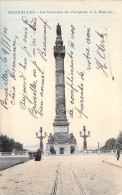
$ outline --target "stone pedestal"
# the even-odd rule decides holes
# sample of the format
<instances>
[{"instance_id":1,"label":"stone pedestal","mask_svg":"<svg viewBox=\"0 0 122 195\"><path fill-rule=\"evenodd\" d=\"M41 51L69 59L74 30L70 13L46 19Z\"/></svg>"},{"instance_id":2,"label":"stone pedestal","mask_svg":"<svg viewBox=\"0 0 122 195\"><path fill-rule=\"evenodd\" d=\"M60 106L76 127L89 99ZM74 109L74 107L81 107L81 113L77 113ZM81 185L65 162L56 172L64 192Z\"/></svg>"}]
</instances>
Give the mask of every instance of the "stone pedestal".
<instances>
[{"instance_id":1,"label":"stone pedestal","mask_svg":"<svg viewBox=\"0 0 122 195\"><path fill-rule=\"evenodd\" d=\"M69 143L61 144L57 144L57 143L53 145L55 150L55 155L66 155L75 154L76 148L77 150L77 145L75 144L67 144ZM52 144L48 144L47 142L47 148L48 154L51 154L50 149L51 146L52 148ZM71 149L72 145L74 147L74 151L72 154Z\"/></svg>"},{"instance_id":2,"label":"stone pedestal","mask_svg":"<svg viewBox=\"0 0 122 195\"><path fill-rule=\"evenodd\" d=\"M58 155L62 154L63 156L63 154L67 155L75 153L76 148L77 150L77 145L76 140L73 134L69 134L68 129L68 127L61 126L57 126L55 129L55 133L52 135L51 133L48 139L47 148L48 154L54 154Z\"/></svg>"}]
</instances>

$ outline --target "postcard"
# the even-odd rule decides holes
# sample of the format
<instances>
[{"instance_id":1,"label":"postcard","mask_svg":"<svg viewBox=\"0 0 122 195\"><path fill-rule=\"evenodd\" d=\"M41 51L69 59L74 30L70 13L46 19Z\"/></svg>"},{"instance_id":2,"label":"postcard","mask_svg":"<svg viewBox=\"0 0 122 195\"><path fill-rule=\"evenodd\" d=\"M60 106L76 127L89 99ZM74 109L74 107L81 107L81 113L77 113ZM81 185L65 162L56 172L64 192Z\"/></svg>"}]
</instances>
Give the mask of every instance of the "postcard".
<instances>
[{"instance_id":1,"label":"postcard","mask_svg":"<svg viewBox=\"0 0 122 195\"><path fill-rule=\"evenodd\" d=\"M94 195L99 194L118 194L122 194L120 182L120 174L120 164L121 158L117 161L114 153L117 148L117 143L122 150L122 142L117 142L118 137L122 135L122 54L122 1L65 1L10 1L1 1L0 4L0 99L0 131L2 136L5 135L17 142L21 143L22 148L29 152L33 153L40 150L42 155L42 160L37 164L33 159L25 163L9 169L2 171L1 175L2 181L0 185L0 194L3 195L25 194L57 194L61 195L76 194L90 194ZM102 147L105 153L105 149L109 149L109 152L102 154ZM107 144L110 138L111 140L110 148ZM13 149L11 155L16 156ZM100 178L103 180L100 185ZM5 185L4 181L8 183Z\"/></svg>"}]
</instances>

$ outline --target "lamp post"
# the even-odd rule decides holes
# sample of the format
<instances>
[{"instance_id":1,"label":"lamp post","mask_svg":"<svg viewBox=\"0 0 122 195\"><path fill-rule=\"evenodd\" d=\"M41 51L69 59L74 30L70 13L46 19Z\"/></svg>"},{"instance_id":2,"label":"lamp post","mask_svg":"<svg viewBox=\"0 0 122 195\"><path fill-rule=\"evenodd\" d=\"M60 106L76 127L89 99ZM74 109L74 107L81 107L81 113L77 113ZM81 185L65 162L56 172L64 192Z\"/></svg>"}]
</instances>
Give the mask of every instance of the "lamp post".
<instances>
[{"instance_id":1,"label":"lamp post","mask_svg":"<svg viewBox=\"0 0 122 195\"><path fill-rule=\"evenodd\" d=\"M83 150L87 150L87 140L86 142L87 137L90 137L90 131L88 131L88 135L86 135L85 131L86 133L86 129L84 125L83 128L84 133L83 136L81 131L78 133L80 133L80 137L83 137L84 141L83 142Z\"/></svg>"},{"instance_id":2,"label":"lamp post","mask_svg":"<svg viewBox=\"0 0 122 195\"><path fill-rule=\"evenodd\" d=\"M39 138L40 140L40 150L43 151L43 139L46 138L46 133L45 131L44 136L42 135L43 129L42 131L42 127L40 127L40 136L38 136L38 132L36 132L36 138Z\"/></svg>"}]
</instances>

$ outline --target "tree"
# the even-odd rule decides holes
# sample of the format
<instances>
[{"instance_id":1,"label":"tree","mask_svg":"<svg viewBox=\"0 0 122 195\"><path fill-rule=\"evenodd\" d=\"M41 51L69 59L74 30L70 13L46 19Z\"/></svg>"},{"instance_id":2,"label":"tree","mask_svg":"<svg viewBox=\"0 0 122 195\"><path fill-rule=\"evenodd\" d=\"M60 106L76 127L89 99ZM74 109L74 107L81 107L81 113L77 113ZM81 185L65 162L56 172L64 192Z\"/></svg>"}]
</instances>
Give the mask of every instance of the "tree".
<instances>
[{"instance_id":1,"label":"tree","mask_svg":"<svg viewBox=\"0 0 122 195\"><path fill-rule=\"evenodd\" d=\"M23 144L19 143L20 142L15 142L14 145L14 149L21 150L23 149Z\"/></svg>"},{"instance_id":2,"label":"tree","mask_svg":"<svg viewBox=\"0 0 122 195\"><path fill-rule=\"evenodd\" d=\"M15 140L10 138L6 135L1 134L0 139L0 151L3 152L12 152L13 149L23 149L23 145L21 143L13 141Z\"/></svg>"},{"instance_id":3,"label":"tree","mask_svg":"<svg viewBox=\"0 0 122 195\"><path fill-rule=\"evenodd\" d=\"M107 140L103 148L105 149L112 150L110 149L115 149L116 147L116 139L115 138L111 138Z\"/></svg>"},{"instance_id":4,"label":"tree","mask_svg":"<svg viewBox=\"0 0 122 195\"><path fill-rule=\"evenodd\" d=\"M121 132L120 130L119 135L117 139L117 146L121 147L122 145L122 130Z\"/></svg>"},{"instance_id":5,"label":"tree","mask_svg":"<svg viewBox=\"0 0 122 195\"><path fill-rule=\"evenodd\" d=\"M8 151L9 153L11 150L9 143L9 137L5 135L1 135L0 140L0 151L4 152Z\"/></svg>"}]
</instances>

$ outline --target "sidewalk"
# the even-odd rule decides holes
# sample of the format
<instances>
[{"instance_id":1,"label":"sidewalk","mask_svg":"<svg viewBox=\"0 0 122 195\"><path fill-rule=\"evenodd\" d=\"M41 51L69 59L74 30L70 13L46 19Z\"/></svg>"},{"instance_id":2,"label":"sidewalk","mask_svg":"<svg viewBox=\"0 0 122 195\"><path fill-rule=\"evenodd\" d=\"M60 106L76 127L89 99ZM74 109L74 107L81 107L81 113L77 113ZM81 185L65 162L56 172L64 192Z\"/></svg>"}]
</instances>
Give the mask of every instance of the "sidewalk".
<instances>
[{"instance_id":1,"label":"sidewalk","mask_svg":"<svg viewBox=\"0 0 122 195\"><path fill-rule=\"evenodd\" d=\"M99 195L122 195L122 168L103 162L104 161L121 166L122 166L122 159L119 161L117 161L115 156L93 155L87 155L75 156L43 156L41 161L37 161L31 160L23 164L18 165L9 169L0 172L0 195L55 195Z\"/></svg>"}]
</instances>

